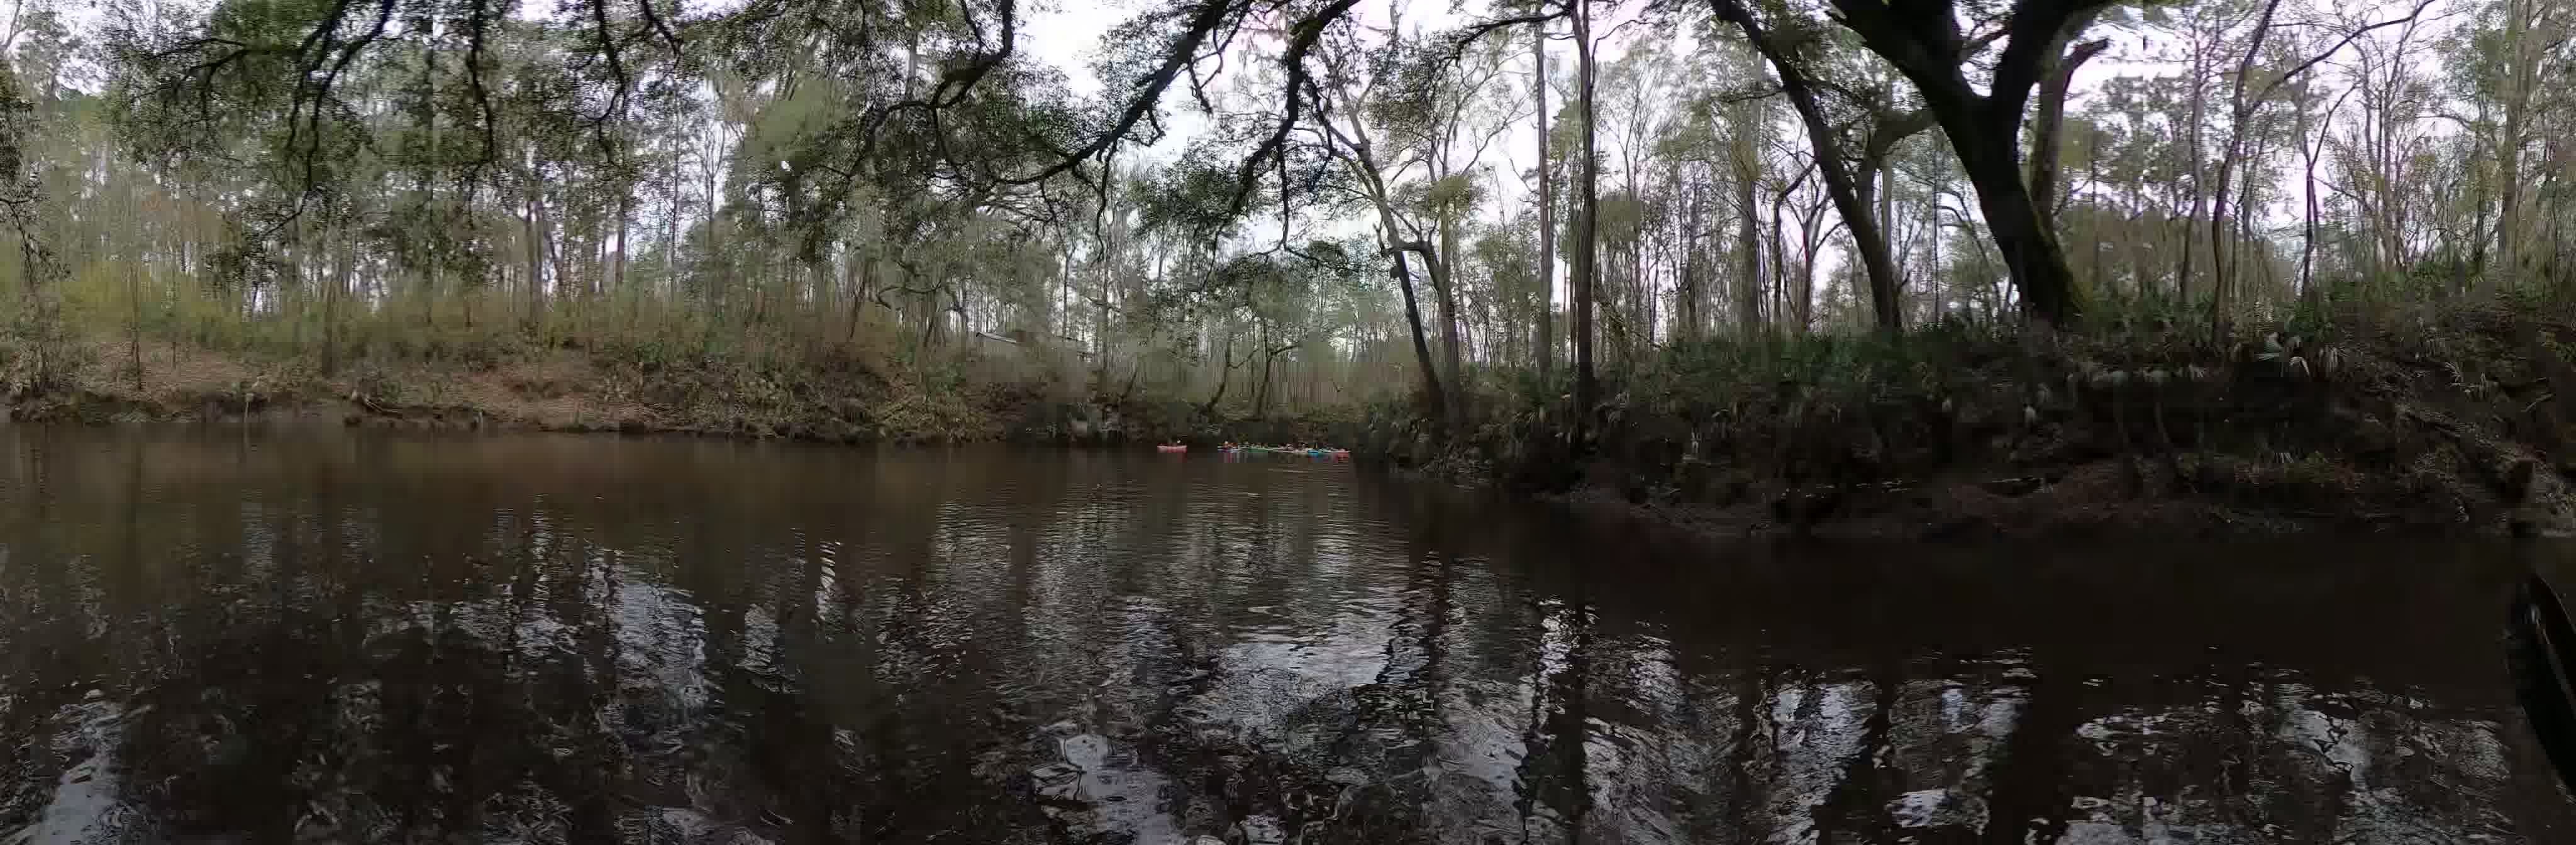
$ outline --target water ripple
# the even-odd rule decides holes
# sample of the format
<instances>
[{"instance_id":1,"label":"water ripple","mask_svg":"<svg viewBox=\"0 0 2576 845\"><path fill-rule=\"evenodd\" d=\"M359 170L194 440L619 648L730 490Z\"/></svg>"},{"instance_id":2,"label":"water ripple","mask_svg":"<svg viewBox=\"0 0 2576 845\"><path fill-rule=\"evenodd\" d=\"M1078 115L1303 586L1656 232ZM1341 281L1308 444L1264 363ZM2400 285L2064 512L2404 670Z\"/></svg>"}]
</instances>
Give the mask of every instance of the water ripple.
<instances>
[{"instance_id":1,"label":"water ripple","mask_svg":"<svg viewBox=\"0 0 2576 845\"><path fill-rule=\"evenodd\" d=\"M469 439L312 432L249 440L187 432L2 429L16 460L0 474L0 841L1224 842L2554 842L2576 829L2512 707L2490 628L2511 574L2478 546L2317 549L1711 549L1553 510L1370 477L1341 465L1056 452L872 452L709 442L533 437Z\"/></svg>"}]
</instances>

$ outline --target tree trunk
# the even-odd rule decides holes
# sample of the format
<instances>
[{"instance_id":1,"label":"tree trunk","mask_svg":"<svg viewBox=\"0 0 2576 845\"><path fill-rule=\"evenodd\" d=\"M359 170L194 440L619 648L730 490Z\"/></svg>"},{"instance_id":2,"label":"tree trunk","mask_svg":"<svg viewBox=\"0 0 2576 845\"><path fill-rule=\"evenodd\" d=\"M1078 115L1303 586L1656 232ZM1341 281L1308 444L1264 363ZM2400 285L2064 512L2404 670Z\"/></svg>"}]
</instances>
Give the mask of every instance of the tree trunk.
<instances>
[{"instance_id":1,"label":"tree trunk","mask_svg":"<svg viewBox=\"0 0 2576 845\"><path fill-rule=\"evenodd\" d=\"M2213 339L2223 340L2227 337L2229 298L2234 283L2230 276L2226 250L2228 238L2226 226L2228 192L2233 170L2241 156L2248 123L2259 106L2260 99L2271 90L2268 85L2253 103L2245 97L2246 81L2251 76L2280 0L2268 0L2259 14L2232 83L2230 99L2231 132L2214 178L2216 201L2210 212L2211 257L2213 273L2210 325Z\"/></svg>"},{"instance_id":2,"label":"tree trunk","mask_svg":"<svg viewBox=\"0 0 2576 845\"><path fill-rule=\"evenodd\" d=\"M1951 136L1979 199L1979 206L2013 282L2024 311L2053 326L2068 326L2078 315L2071 273L2052 227L2041 218L2025 185L2012 134L1982 135L1971 129L1964 141L1956 131Z\"/></svg>"},{"instance_id":3,"label":"tree trunk","mask_svg":"<svg viewBox=\"0 0 2576 845\"><path fill-rule=\"evenodd\" d=\"M702 344L712 344L721 310L723 285L731 279L730 264L722 254L722 229L718 211L718 170L710 163L702 180L705 211L702 224L705 229L707 246L703 261L696 273L704 302ZM724 133L718 128L719 138Z\"/></svg>"},{"instance_id":4,"label":"tree trunk","mask_svg":"<svg viewBox=\"0 0 2576 845\"><path fill-rule=\"evenodd\" d=\"M542 214L544 207L540 204L537 234L540 242L540 253L548 262L548 268L551 272L554 286L553 302L560 303L572 301L580 295L582 286L568 270L557 236L562 221L547 217Z\"/></svg>"},{"instance_id":5,"label":"tree trunk","mask_svg":"<svg viewBox=\"0 0 2576 845\"><path fill-rule=\"evenodd\" d=\"M2320 233L2317 170L2327 133L2322 128L2331 124L2333 116L2343 102L2355 89L2348 89L2331 104L2314 124L2302 120L2300 146L2304 161L2304 186L2305 208L2300 266L2300 296L2313 306L2322 302L2322 294L2316 287L2313 274L2315 250Z\"/></svg>"},{"instance_id":6,"label":"tree trunk","mask_svg":"<svg viewBox=\"0 0 2576 845\"><path fill-rule=\"evenodd\" d=\"M1574 411L1574 443L1581 444L1598 399L1598 388L1594 366L1593 300L1597 271L1597 184L1598 168L1596 99L1595 90L1596 73L1589 0L1574 0L1573 25L1577 45L1582 149L1581 174L1578 185L1580 208L1572 281L1572 328L1575 360Z\"/></svg>"},{"instance_id":7,"label":"tree trunk","mask_svg":"<svg viewBox=\"0 0 2576 845\"><path fill-rule=\"evenodd\" d=\"M2534 81L2531 72L2536 62L2525 60L2530 49L2525 43L2532 10L2525 2L2509 2L2503 10L2505 29L2501 46L2507 57L2501 134L2495 148L2500 200L2495 230L2498 256L2515 283L2525 268L2520 260L2519 230L2521 198L2520 160L2523 144L2523 122ZM2487 278L2493 274L2480 273L2479 285L2482 291L2492 291L2497 287ZM2483 243L2486 236L2482 230L2473 236Z\"/></svg>"},{"instance_id":8,"label":"tree trunk","mask_svg":"<svg viewBox=\"0 0 2576 845\"><path fill-rule=\"evenodd\" d=\"M1418 304L1405 250L1398 248L1392 251L1394 260L1392 271L1401 291L1417 363L1422 374L1424 397L1427 413L1446 428L1447 414L1446 395L1443 390L1423 328Z\"/></svg>"},{"instance_id":9,"label":"tree trunk","mask_svg":"<svg viewBox=\"0 0 2576 845\"><path fill-rule=\"evenodd\" d=\"M1674 215L1674 241L1667 244L1667 254L1672 262L1672 316L1674 340L1700 340L1700 254L1686 232L1695 232L1700 221L1700 185L1690 185L1690 191L1682 191L1682 167L1673 167L1664 183L1667 196L1681 196L1683 208Z\"/></svg>"},{"instance_id":10,"label":"tree trunk","mask_svg":"<svg viewBox=\"0 0 2576 845\"><path fill-rule=\"evenodd\" d=\"M543 255L539 233L540 228L542 199L532 187L526 201L526 215L524 219L524 241L527 252L527 262L525 270L528 299L527 323L532 327L536 326L541 318L544 301L543 280Z\"/></svg>"},{"instance_id":11,"label":"tree trunk","mask_svg":"<svg viewBox=\"0 0 2576 845\"><path fill-rule=\"evenodd\" d=\"M849 299L846 320L844 344L854 343L863 315L862 308L870 294L866 289L865 258L861 249L853 242L844 247L845 260L844 275Z\"/></svg>"},{"instance_id":12,"label":"tree trunk","mask_svg":"<svg viewBox=\"0 0 2576 845\"><path fill-rule=\"evenodd\" d=\"M144 369L141 348L144 312L141 281L145 250L138 230L134 250L127 267L129 294L131 309L131 323L129 331L129 364L131 368L132 386L139 395L144 389ZM128 192L129 202L134 194Z\"/></svg>"},{"instance_id":13,"label":"tree trunk","mask_svg":"<svg viewBox=\"0 0 2576 845\"><path fill-rule=\"evenodd\" d=\"M1418 301L1405 252L1420 253L1435 290L1448 286L1438 248L1419 240L1406 240L1406 229L1396 216L1394 202L1375 158L1365 123L1355 119L1346 132L1328 117L1320 122L1331 152L1359 182L1378 215L1383 241L1395 259L1393 270L1406 302L1408 326L1417 352L1418 363L1423 369L1427 409L1445 432L1454 427L1450 398L1440 392L1440 377L1428 348Z\"/></svg>"},{"instance_id":14,"label":"tree trunk","mask_svg":"<svg viewBox=\"0 0 2576 845\"><path fill-rule=\"evenodd\" d=\"M1754 48L1768 59L1806 130L1829 197L1853 236L1854 246L1867 276L1876 323L1882 333L1893 336L1902 334L1902 308L1888 244L1865 197L1865 190L1855 178L1836 131L1819 102L1801 67L1774 43L1767 32L1738 0L1715 0L1716 14L1741 28ZM1813 297L1802 296L1802 304Z\"/></svg>"},{"instance_id":15,"label":"tree trunk","mask_svg":"<svg viewBox=\"0 0 2576 845\"><path fill-rule=\"evenodd\" d=\"M1267 338L1257 334L1257 338L1264 346L1264 354L1259 377L1254 387L1255 391L1252 415L1254 419L1262 419L1266 413L1266 405L1273 373L1273 364L1275 356L1266 349Z\"/></svg>"},{"instance_id":16,"label":"tree trunk","mask_svg":"<svg viewBox=\"0 0 2576 845\"><path fill-rule=\"evenodd\" d=\"M2072 47L2051 69L2041 86L2033 126L2033 151L2029 179L2034 202L2041 217L2053 225L2058 210L2059 192L2057 185L2061 167L2062 129L2064 105L2074 73L2085 63L2109 47L2109 39L2098 39Z\"/></svg>"},{"instance_id":17,"label":"tree trunk","mask_svg":"<svg viewBox=\"0 0 2576 845\"><path fill-rule=\"evenodd\" d=\"M665 216L665 252L663 258L663 284L666 288L665 293L676 298L680 292L680 282L676 264L680 234L680 219L682 215L680 192L680 170L675 160L669 172L668 186L672 203Z\"/></svg>"},{"instance_id":18,"label":"tree trunk","mask_svg":"<svg viewBox=\"0 0 2576 845\"><path fill-rule=\"evenodd\" d=\"M1202 415L1214 419L1215 409L1225 393L1230 381L1230 374L1233 364L1231 353L1234 341L1230 333L1223 344L1224 348L1219 374L1219 381L1215 390L1203 408Z\"/></svg>"},{"instance_id":19,"label":"tree trunk","mask_svg":"<svg viewBox=\"0 0 2576 845\"><path fill-rule=\"evenodd\" d=\"M424 263L428 265L422 290L422 315L424 328L434 329L436 322L436 296L443 280L443 256L432 254ZM423 50L423 84L427 102L437 102L438 50ZM445 221L438 219L441 207L436 202L436 188L432 172L422 172L419 179L426 203L431 210L431 226L443 226ZM437 160L439 152L439 130L436 107L425 109L423 120L431 160ZM423 15L418 24L419 34L426 40L434 40L437 34L436 17Z\"/></svg>"},{"instance_id":20,"label":"tree trunk","mask_svg":"<svg viewBox=\"0 0 2576 845\"><path fill-rule=\"evenodd\" d=\"M1462 368L1462 342L1460 334L1461 317L1454 288L1455 282L1456 228L1449 209L1436 209L1440 216L1437 222L1437 236L1440 240L1438 260L1441 272L1431 274L1441 311L1445 366L1451 389L1465 390L1465 378Z\"/></svg>"},{"instance_id":21,"label":"tree trunk","mask_svg":"<svg viewBox=\"0 0 2576 845\"><path fill-rule=\"evenodd\" d=\"M323 308L322 354L320 364L321 374L326 378L336 376L340 341L337 313L337 302L344 294L352 277L355 263L355 246L348 234L343 232L342 247L334 263L334 269L322 292Z\"/></svg>"},{"instance_id":22,"label":"tree trunk","mask_svg":"<svg viewBox=\"0 0 2576 845\"><path fill-rule=\"evenodd\" d=\"M1298 347L1296 342L1273 347L1268 345L1265 339L1263 350L1263 363L1261 379L1255 401L1255 418L1262 418L1266 413L1266 404L1270 394L1276 356Z\"/></svg>"},{"instance_id":23,"label":"tree trunk","mask_svg":"<svg viewBox=\"0 0 2576 845\"><path fill-rule=\"evenodd\" d=\"M1996 59L1985 94L1972 87L1961 70L1971 57L1946 4L1894 4L1871 0L1830 0L1839 22L1859 35L1867 48L1892 64L1913 83L1950 140L1974 186L1992 237L2017 287L2024 313L2047 324L2066 326L2080 315L2071 274L2052 228L2033 203L2020 161L2020 127L2032 88L2041 80L2047 59L2058 56L2065 40L2110 0L2064 0L2018 3L1999 34L2007 45Z\"/></svg>"},{"instance_id":24,"label":"tree trunk","mask_svg":"<svg viewBox=\"0 0 2576 845\"><path fill-rule=\"evenodd\" d=\"M2498 173L2503 195L2496 224L2497 253L2506 270L2498 282L2505 285L2532 285L2541 268L2537 265L2564 254L2564 246L2555 243L2555 235L2536 239L2532 220L2545 220L2554 231L2562 217L2532 211L2530 197L2555 197L2552 184L2563 169L2548 165L2555 160L2556 135L2547 144L2552 150L2532 173L2548 174L2539 185L2525 185L2524 147L2533 129L2534 99L2545 85L2541 72L2550 62L2554 49L2568 42L2570 23L2576 23L2576 9L2559 0L2512 0L2505 9L2507 27L2502 46L2508 58L2502 134L2498 148Z\"/></svg>"},{"instance_id":25,"label":"tree trunk","mask_svg":"<svg viewBox=\"0 0 2576 845\"><path fill-rule=\"evenodd\" d=\"M1551 371L1555 352L1553 313L1555 215L1551 175L1552 165L1548 154L1546 42L1545 23L1533 24L1533 52L1536 69L1534 92L1537 119L1538 262L1537 312L1533 346L1536 367L1543 384Z\"/></svg>"},{"instance_id":26,"label":"tree trunk","mask_svg":"<svg viewBox=\"0 0 2576 845\"><path fill-rule=\"evenodd\" d=\"M1893 197L1896 187L1892 162L1883 157L1878 162L1874 177L1878 183L1877 208L1876 218L1879 222L1882 234L1892 251L1896 227L1893 205ZM1899 295L1902 296L1905 271L1901 265L1895 268L1898 278Z\"/></svg>"},{"instance_id":27,"label":"tree trunk","mask_svg":"<svg viewBox=\"0 0 2576 845\"><path fill-rule=\"evenodd\" d=\"M1738 257L1742 265L1735 291L1737 319L1741 334L1749 338L1760 332L1763 273L1757 183L1760 173L1760 161L1755 139L1758 119L1758 103L1747 98L1736 103L1731 130L1731 154L1738 220L1736 235ZM1757 65L1748 69L1750 75L1759 75Z\"/></svg>"},{"instance_id":28,"label":"tree trunk","mask_svg":"<svg viewBox=\"0 0 2576 845\"><path fill-rule=\"evenodd\" d=\"M2088 278L2093 288L2108 294L2114 293L2115 289L2105 265L2105 253L2108 241L2097 235L2091 238L2092 247L2089 251ZM2102 182L2101 173L2103 158L2101 146L2104 133L2094 132L2088 136L2088 184L2099 186ZM2101 229L2098 222L2089 228L2098 233ZM2098 215L2093 218L2098 221L2102 218ZM2136 230L2133 221L2130 230Z\"/></svg>"},{"instance_id":29,"label":"tree trunk","mask_svg":"<svg viewBox=\"0 0 2576 845\"><path fill-rule=\"evenodd\" d=\"M2176 301L2187 306L2190 279L2195 269L2193 260L2196 249L2196 229L2206 213L2206 191L2203 182L2203 154L2201 141L2206 101L2204 76L2207 68L2196 45L2192 64L2188 72L2191 89L2186 148L2188 157L2190 202L2187 218L2183 222L2183 240L2176 272Z\"/></svg>"},{"instance_id":30,"label":"tree trunk","mask_svg":"<svg viewBox=\"0 0 2576 845\"><path fill-rule=\"evenodd\" d=\"M630 198L621 198L617 210L617 216L612 270L610 276L610 287L613 292L625 293L629 226L628 222Z\"/></svg>"},{"instance_id":31,"label":"tree trunk","mask_svg":"<svg viewBox=\"0 0 2576 845\"><path fill-rule=\"evenodd\" d=\"M1925 266L1937 270L1942 267L1942 248L1940 218L1942 191L1936 186L1928 188L1922 207L1922 229L1926 234L1926 249ZM1928 319L1935 320L1943 319L1949 310L1949 298L1955 290L1952 286L1935 291L1927 291L1932 297L1933 304Z\"/></svg>"},{"instance_id":32,"label":"tree trunk","mask_svg":"<svg viewBox=\"0 0 2576 845\"><path fill-rule=\"evenodd\" d=\"M1788 326L1787 333L1791 335L1805 334L1807 327L1798 320L1798 314L1789 301L1788 257L1784 232L1787 215L1785 211L1788 196L1795 187L1794 183L1773 194L1771 203L1770 228L1768 235L1769 275L1773 290L1772 313L1777 324Z\"/></svg>"}]
</instances>

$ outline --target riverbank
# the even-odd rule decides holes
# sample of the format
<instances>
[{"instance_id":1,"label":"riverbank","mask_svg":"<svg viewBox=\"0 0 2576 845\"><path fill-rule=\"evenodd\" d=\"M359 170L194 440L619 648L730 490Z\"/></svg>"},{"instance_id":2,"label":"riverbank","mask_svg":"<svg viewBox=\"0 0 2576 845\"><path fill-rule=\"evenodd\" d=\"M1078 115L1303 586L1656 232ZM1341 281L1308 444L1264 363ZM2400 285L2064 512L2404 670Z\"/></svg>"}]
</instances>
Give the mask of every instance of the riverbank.
<instances>
[{"instance_id":1,"label":"riverbank","mask_svg":"<svg viewBox=\"0 0 2576 845\"><path fill-rule=\"evenodd\" d=\"M2032 335L1930 326L1901 341L1828 339L1675 351L1663 365L1607 386L1601 414L1579 443L1551 401L1484 407L1444 446L1421 419L1383 412L1373 419L1367 454L1411 471L1670 522L1712 535L1935 539L2242 536L2333 531L2481 535L2575 534L2576 372L2576 323L2498 308L2443 308L2247 328L2241 339L2222 346L2153 325L2121 325L2090 334Z\"/></svg>"},{"instance_id":2,"label":"riverbank","mask_svg":"<svg viewBox=\"0 0 2576 845\"><path fill-rule=\"evenodd\" d=\"M2576 416L2557 397L2576 397L2576 320L2531 316L2538 309L2449 307L2250 328L2224 347L2140 320L2076 334L2030 335L1955 325L1923 327L1901 341L1852 337L1676 345L1606 383L1601 414L1575 442L1558 385L1532 381L1510 392L1487 386L1446 434L1405 405L1241 420L1187 401L1092 396L1059 378L973 376L954 367L925 373L882 366L641 361L565 347L464 362L354 362L326 378L305 358L257 359L147 342L138 386L123 343L98 342L48 385L11 393L9 419L86 422L306 418L388 428L664 433L842 442L951 443L1327 442L1354 446L1361 458L1413 473L1664 521L1710 535L1945 539L2271 535L2320 531L2489 535L2576 533Z\"/></svg>"},{"instance_id":3,"label":"riverbank","mask_svg":"<svg viewBox=\"0 0 2576 845\"><path fill-rule=\"evenodd\" d=\"M436 430L662 433L854 443L947 444L1002 441L1084 444L1240 440L1320 442L1326 429L1342 426L1328 413L1241 419L1211 417L1193 403L1138 397L1090 397L1056 379L976 376L952 368L924 374L885 366L760 365L735 361L639 362L577 349L538 350L474 361L358 361L326 377L309 357L260 358L153 342L143 344L143 378L136 380L124 342L102 341L81 347L64 373L46 384L0 391L0 413L10 420L96 424L140 421L217 422L252 419L335 421L347 426Z\"/></svg>"}]
</instances>

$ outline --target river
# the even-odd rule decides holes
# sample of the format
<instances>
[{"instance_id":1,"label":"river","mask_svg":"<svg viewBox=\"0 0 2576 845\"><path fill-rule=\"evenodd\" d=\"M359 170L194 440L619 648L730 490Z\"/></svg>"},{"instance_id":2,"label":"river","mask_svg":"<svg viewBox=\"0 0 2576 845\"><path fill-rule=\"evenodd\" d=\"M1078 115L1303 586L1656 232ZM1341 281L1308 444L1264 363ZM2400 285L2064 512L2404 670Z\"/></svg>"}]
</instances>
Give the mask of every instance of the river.
<instances>
[{"instance_id":1,"label":"river","mask_svg":"<svg viewBox=\"0 0 2576 845\"><path fill-rule=\"evenodd\" d=\"M2572 841L2576 820L2516 711L2498 642L2508 589L2528 554L2557 567L2557 551L2462 543L2322 542L2137 547L1711 546L1619 518L1491 499L1315 460L1013 449L883 450L673 439L276 430L0 428L0 842L392 842L1637 842L2383 843Z\"/></svg>"}]
</instances>

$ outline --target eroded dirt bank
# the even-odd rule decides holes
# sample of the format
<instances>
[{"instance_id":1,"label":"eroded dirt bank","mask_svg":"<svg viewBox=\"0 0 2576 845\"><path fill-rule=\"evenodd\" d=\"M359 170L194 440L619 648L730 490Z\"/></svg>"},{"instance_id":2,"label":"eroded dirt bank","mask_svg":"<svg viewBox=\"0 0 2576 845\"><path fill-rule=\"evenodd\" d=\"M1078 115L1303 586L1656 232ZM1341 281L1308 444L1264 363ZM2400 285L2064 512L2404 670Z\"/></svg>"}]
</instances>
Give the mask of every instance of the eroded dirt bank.
<instances>
[{"instance_id":1,"label":"eroded dirt bank","mask_svg":"<svg viewBox=\"0 0 2576 845\"><path fill-rule=\"evenodd\" d=\"M1191 402L1161 401L1131 392L1097 397L1057 382L981 379L956 373L920 374L883 366L759 366L723 361L641 364L570 348L483 362L358 362L325 376L306 359L264 361L155 343L145 346L143 378L134 379L128 348L119 341L90 348L63 376L42 387L0 388L0 411L9 420L89 423L148 421L217 422L244 419L302 419L366 427L459 430L673 433L854 443L959 443L1006 440L1094 445L1182 440L1212 444L1224 440L1323 442L1332 414L1270 415L1261 419L1237 419Z\"/></svg>"}]
</instances>

